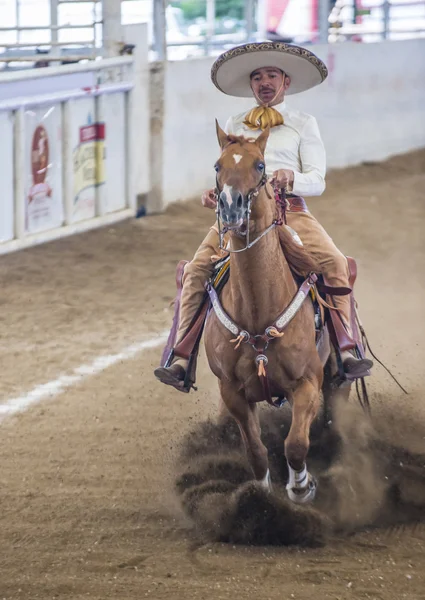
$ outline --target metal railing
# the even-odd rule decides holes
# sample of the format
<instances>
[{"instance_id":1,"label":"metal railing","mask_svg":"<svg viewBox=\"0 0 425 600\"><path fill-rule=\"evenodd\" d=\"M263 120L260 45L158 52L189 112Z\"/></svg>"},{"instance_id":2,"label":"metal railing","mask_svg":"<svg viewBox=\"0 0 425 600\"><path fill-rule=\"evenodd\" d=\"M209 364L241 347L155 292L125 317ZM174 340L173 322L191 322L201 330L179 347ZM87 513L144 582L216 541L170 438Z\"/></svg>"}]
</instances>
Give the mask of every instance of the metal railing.
<instances>
[{"instance_id":1,"label":"metal railing","mask_svg":"<svg viewBox=\"0 0 425 600\"><path fill-rule=\"evenodd\" d=\"M328 0L290 0L275 32L268 31L264 16L272 0L245 0L242 12L234 21L239 23L233 33L224 33L217 29L219 21L217 15L222 8L220 4L228 0L198 0L198 13L205 13L202 18L171 26L169 21L181 21L185 12L166 0L126 0L125 5L132 19L143 19L151 22L151 49L155 58L183 59L197 56L216 55L229 47L249 41L273 39L303 44L315 42L332 43L354 40L363 42L425 36L425 0ZM104 39L116 38L116 21L120 27L120 0L43 0L50 5L50 25L27 25L22 18L23 4L19 10L21 0L16 0L16 26L0 26L0 35L15 32L15 40L0 41L0 64L6 64L20 68L26 63L41 66L54 62L74 62L86 59L91 60L101 55L105 56ZM60 10L77 4L92 5L90 18L85 21L79 16L80 22L64 22ZM294 4L298 8L298 19L305 18L306 10L310 16L306 23L316 22L316 30L300 27L295 37L290 26L285 24L286 14ZM26 40L23 36L34 33L33 40ZM198 34L194 34L193 29L197 22ZM113 35L108 35L106 29L112 31ZM108 56L118 54L112 51ZM409 17L409 10L414 16Z\"/></svg>"},{"instance_id":2,"label":"metal railing","mask_svg":"<svg viewBox=\"0 0 425 600\"><path fill-rule=\"evenodd\" d=\"M22 25L23 11L25 7L21 5L19 0L15 0L15 26L0 26L0 49L4 49L0 54L0 63L12 64L17 63L46 63L63 61L72 62L84 59L93 59L101 53L101 42L99 31L102 21L99 17L101 0L49 0L50 16L50 23L41 25ZM64 22L60 24L60 8L84 3L86 5L92 4L91 16L87 22L75 23ZM1 41L1 33L14 33L15 41ZM31 39L24 40L22 34L34 33ZM63 34L69 31L75 33L64 40ZM84 39L77 35L85 31Z\"/></svg>"},{"instance_id":3,"label":"metal railing","mask_svg":"<svg viewBox=\"0 0 425 600\"><path fill-rule=\"evenodd\" d=\"M173 41L167 40L168 58L180 58L172 52L179 48L187 48L187 55L181 54L182 58L218 53L232 46L249 41L257 41L268 39L304 44L317 43L334 43L353 40L365 42L391 39L425 37L425 0L338 0L334 3L329 0L289 0L283 15L277 9L275 20L281 19L280 23L275 22L275 31L270 31L264 17L258 13L261 6L270 13L273 0L261 0L256 3L256 18L248 20L247 15L251 14L253 4L252 0L245 0L245 29L233 34L217 34L212 6L218 4L217 0L198 0L198 5L203 6L205 13L203 23L205 30L203 35L189 36L183 41ZM159 25L160 30L164 26L165 18L161 14L161 9L157 9L155 14L159 14L162 21ZM154 40L154 49L159 56L165 53ZM164 0L153 0L156 6L164 7ZM302 23L308 26L308 22L316 24L316 28L303 28ZM286 12L291 13L293 21L286 21ZM296 28L290 27L295 18L298 24ZM279 8L280 3L274 2L273 6Z\"/></svg>"},{"instance_id":4,"label":"metal railing","mask_svg":"<svg viewBox=\"0 0 425 600\"><path fill-rule=\"evenodd\" d=\"M377 41L383 39L392 39L414 37L425 37L425 0L384 0L378 3L371 0L337 0L329 18L330 25L328 42L338 42L355 39L359 41ZM418 9L412 11L408 9Z\"/></svg>"}]
</instances>

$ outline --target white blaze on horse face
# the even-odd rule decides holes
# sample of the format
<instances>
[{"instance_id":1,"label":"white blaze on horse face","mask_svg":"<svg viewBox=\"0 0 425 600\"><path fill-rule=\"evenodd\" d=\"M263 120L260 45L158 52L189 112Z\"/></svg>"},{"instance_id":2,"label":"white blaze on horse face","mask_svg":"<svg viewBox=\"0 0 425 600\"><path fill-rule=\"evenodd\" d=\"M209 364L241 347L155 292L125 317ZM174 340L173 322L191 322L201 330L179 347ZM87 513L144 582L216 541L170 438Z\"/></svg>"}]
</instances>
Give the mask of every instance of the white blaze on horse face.
<instances>
[{"instance_id":1,"label":"white blaze on horse face","mask_svg":"<svg viewBox=\"0 0 425 600\"><path fill-rule=\"evenodd\" d=\"M239 164L240 160L241 162L242 156L243 155L237 154L233 154L233 158L234 158L236 164Z\"/></svg>"},{"instance_id":2,"label":"white blaze on horse face","mask_svg":"<svg viewBox=\"0 0 425 600\"><path fill-rule=\"evenodd\" d=\"M224 184L222 192L225 196L229 206L231 206L233 203L232 192L232 187L226 184Z\"/></svg>"}]
</instances>

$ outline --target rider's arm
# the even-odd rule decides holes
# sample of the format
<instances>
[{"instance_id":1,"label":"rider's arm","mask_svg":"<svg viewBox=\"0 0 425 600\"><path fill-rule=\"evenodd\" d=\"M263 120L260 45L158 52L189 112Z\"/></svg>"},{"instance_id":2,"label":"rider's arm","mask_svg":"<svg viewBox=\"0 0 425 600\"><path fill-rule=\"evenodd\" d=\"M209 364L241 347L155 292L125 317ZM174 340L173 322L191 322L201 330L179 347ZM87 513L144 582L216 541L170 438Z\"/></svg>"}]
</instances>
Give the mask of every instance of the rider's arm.
<instances>
[{"instance_id":1,"label":"rider's arm","mask_svg":"<svg viewBox=\"0 0 425 600\"><path fill-rule=\"evenodd\" d=\"M316 119L310 115L301 132L300 149L299 149L302 168L302 172L298 172L294 170L294 181L291 190L293 194L301 196L318 196L322 194L325 189L326 159L325 149L320 134Z\"/></svg>"}]
</instances>

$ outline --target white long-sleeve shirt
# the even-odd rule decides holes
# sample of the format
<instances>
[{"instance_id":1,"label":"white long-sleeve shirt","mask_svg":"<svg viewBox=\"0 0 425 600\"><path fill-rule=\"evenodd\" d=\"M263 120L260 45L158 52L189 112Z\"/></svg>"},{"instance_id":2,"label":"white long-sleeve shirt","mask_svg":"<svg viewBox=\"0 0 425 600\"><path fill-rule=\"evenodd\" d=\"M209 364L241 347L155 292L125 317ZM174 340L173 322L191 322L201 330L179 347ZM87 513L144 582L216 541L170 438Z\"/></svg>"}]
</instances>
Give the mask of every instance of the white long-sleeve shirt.
<instances>
[{"instance_id":1,"label":"white long-sleeve shirt","mask_svg":"<svg viewBox=\"0 0 425 600\"><path fill-rule=\"evenodd\" d=\"M322 194L325 189L326 161L325 149L321 138L316 119L311 115L287 108L286 103L284 102L273 107L283 115L284 125L272 127L267 143L265 154L266 172L270 177L277 169L291 169L294 173L294 182L291 191L294 195L305 196L317 196ZM226 133L248 137L257 137L261 134L261 130L253 130L243 124L248 111L229 119L226 125Z\"/></svg>"}]
</instances>

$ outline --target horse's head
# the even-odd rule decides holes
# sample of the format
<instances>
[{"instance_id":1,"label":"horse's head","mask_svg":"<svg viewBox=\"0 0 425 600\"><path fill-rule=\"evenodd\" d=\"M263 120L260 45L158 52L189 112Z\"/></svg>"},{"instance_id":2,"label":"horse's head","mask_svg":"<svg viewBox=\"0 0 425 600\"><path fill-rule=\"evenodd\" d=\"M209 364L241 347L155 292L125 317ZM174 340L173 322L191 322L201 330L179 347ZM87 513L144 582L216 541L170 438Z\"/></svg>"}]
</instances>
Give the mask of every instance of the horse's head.
<instances>
[{"instance_id":1,"label":"horse's head","mask_svg":"<svg viewBox=\"0 0 425 600\"><path fill-rule=\"evenodd\" d=\"M265 184L267 179L265 172L264 152L269 134L268 127L257 139L228 135L224 132L216 120L217 135L222 153L215 165L217 185L218 204L217 209L219 217L227 230L233 230L242 233L246 230L246 225L250 215L252 200L258 196L260 190Z\"/></svg>"}]
</instances>

